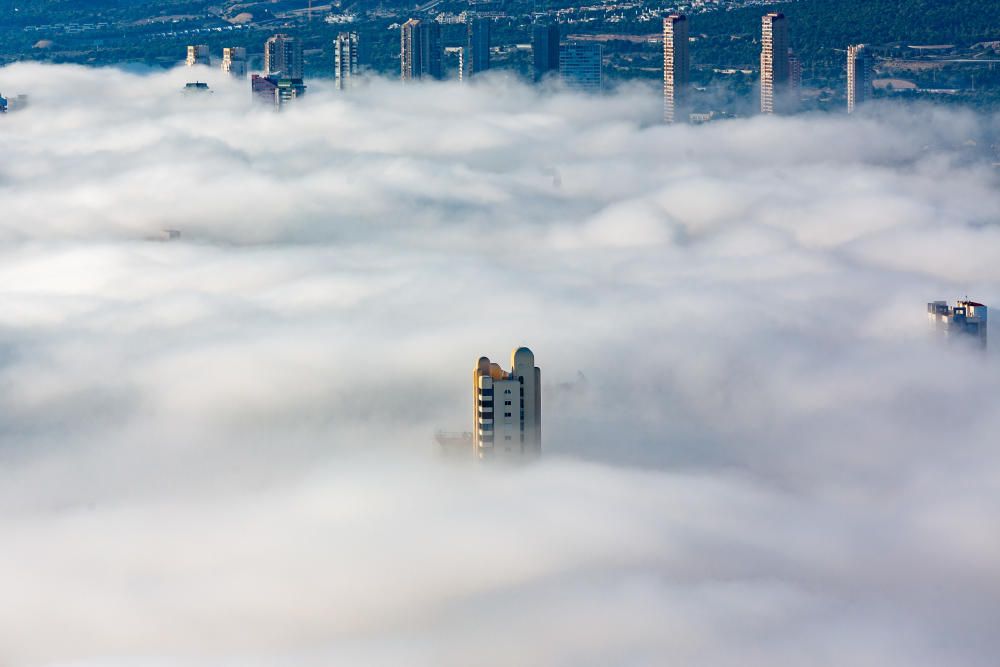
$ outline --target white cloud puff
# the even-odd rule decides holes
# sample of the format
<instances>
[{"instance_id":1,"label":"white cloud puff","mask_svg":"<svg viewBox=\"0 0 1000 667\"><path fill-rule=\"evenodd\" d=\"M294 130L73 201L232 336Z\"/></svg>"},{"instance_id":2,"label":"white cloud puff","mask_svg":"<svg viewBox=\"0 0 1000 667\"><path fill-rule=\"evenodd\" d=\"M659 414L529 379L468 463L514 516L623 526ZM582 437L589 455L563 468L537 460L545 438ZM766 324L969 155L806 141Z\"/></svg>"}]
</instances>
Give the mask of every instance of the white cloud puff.
<instances>
[{"instance_id":1,"label":"white cloud puff","mask_svg":"<svg viewBox=\"0 0 1000 667\"><path fill-rule=\"evenodd\" d=\"M316 81L307 97L279 115L251 107L247 85L204 70L212 95L182 96L187 69L141 75L112 70L20 64L0 69L1 90L31 94L31 107L0 119L0 534L0 663L7 665L907 665L992 665L1000 648L1000 546L995 527L1000 510L1000 390L994 354L926 340L925 301L963 296L1000 304L1000 183L987 148L996 141L998 121L957 110L885 107L859 117L750 118L693 127L662 127L656 93L637 86L592 99L501 80L404 86L379 79L344 95ZM544 459L525 467L451 465L436 458L430 436L436 428L465 428L470 368L481 353L498 359L517 344L531 345L544 375ZM169 227L183 235L168 244L151 240Z\"/></svg>"}]
</instances>

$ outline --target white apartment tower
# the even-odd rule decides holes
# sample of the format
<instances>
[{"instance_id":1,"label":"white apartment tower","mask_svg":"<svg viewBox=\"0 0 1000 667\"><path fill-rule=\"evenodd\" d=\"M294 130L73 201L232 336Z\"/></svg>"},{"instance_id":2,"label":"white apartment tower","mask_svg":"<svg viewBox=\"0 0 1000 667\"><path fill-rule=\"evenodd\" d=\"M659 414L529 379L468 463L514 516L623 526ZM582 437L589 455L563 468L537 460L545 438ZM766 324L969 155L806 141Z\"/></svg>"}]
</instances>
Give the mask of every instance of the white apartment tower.
<instances>
[{"instance_id":1,"label":"white apartment tower","mask_svg":"<svg viewBox=\"0 0 1000 667\"><path fill-rule=\"evenodd\" d=\"M858 107L870 98L872 87L872 59L869 51L864 44L848 46L847 55L847 113L854 113Z\"/></svg>"},{"instance_id":2,"label":"white apartment tower","mask_svg":"<svg viewBox=\"0 0 1000 667\"><path fill-rule=\"evenodd\" d=\"M760 73L761 113L766 114L781 113L786 107L792 65L789 61L789 41L787 19L782 13L772 12L762 17L762 43Z\"/></svg>"},{"instance_id":3,"label":"white apartment tower","mask_svg":"<svg viewBox=\"0 0 1000 667\"><path fill-rule=\"evenodd\" d=\"M521 346L511 353L511 371L506 371L487 357L480 357L474 369L473 378L473 444L476 457L480 459L501 458L538 457L541 452L541 402L540 369L534 365L534 356L530 349Z\"/></svg>"},{"instance_id":4,"label":"white apartment tower","mask_svg":"<svg viewBox=\"0 0 1000 667\"><path fill-rule=\"evenodd\" d=\"M209 47L206 45L188 45L187 49L186 66L191 67L197 65L210 65L210 60Z\"/></svg>"},{"instance_id":5,"label":"white apartment tower","mask_svg":"<svg viewBox=\"0 0 1000 667\"><path fill-rule=\"evenodd\" d=\"M664 122L673 123L679 119L684 120L688 90L690 62L689 55L688 21L684 15L673 14L665 18L663 23L664 63Z\"/></svg>"},{"instance_id":6,"label":"white apartment tower","mask_svg":"<svg viewBox=\"0 0 1000 667\"><path fill-rule=\"evenodd\" d=\"M223 56L221 68L223 72L230 74L233 78L245 78L248 70L247 63L247 53L245 47L227 47L223 49Z\"/></svg>"},{"instance_id":7,"label":"white apartment tower","mask_svg":"<svg viewBox=\"0 0 1000 667\"><path fill-rule=\"evenodd\" d=\"M334 69L335 87L339 90L344 90L352 87L354 78L358 70L358 34L353 32L339 33L334 43Z\"/></svg>"}]
</instances>

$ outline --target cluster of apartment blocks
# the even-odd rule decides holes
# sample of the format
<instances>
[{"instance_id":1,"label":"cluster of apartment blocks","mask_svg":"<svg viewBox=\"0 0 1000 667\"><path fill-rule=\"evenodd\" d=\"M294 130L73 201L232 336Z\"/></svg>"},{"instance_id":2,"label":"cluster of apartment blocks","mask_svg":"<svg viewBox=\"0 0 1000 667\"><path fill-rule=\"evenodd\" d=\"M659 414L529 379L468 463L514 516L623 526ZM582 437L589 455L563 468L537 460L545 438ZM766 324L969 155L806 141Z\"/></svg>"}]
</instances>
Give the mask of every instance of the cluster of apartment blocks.
<instances>
[{"instance_id":1,"label":"cluster of apartment blocks","mask_svg":"<svg viewBox=\"0 0 1000 667\"><path fill-rule=\"evenodd\" d=\"M400 64L402 82L443 78L443 57L445 52L455 52L459 60L459 79L490 70L490 19L471 15L467 20L467 41L464 47L442 48L440 22L411 19L402 24L400 31ZM801 82L801 63L790 47L788 19L783 13L771 12L762 17L760 67L760 111L764 114L792 113L797 107ZM532 30L533 75L536 82L556 72L570 89L595 92L603 87L603 47L597 42L560 42L559 26L555 24L536 24ZM690 119L690 52L689 21L685 15L673 14L663 20L663 116L668 124ZM288 101L304 94L306 88L302 79L302 44L297 38L279 34L268 39L265 48L263 75L253 75L252 90L255 97L272 103L279 108ZM847 109L852 113L871 96L873 59L866 45L850 45L847 50ZM358 62L359 37L356 32L343 32L334 41L334 78L337 89L349 88L359 71ZM248 71L246 49L241 47L223 48L222 69L234 76L245 77ZM207 45L188 46L187 62L189 66L211 63Z\"/></svg>"},{"instance_id":2,"label":"cluster of apartment blocks","mask_svg":"<svg viewBox=\"0 0 1000 667\"><path fill-rule=\"evenodd\" d=\"M467 20L467 38L465 47L442 48L440 22L409 19L401 26L400 49L401 81L408 82L424 78L441 79L443 75L442 57L445 52L454 52L459 59L458 76L462 79L490 69L490 19L479 16L470 16ZM561 42L558 24L536 24L532 30L533 75L536 82L557 73L569 88L584 91L597 92L603 88L603 46L594 42Z\"/></svg>"},{"instance_id":3,"label":"cluster of apartment blocks","mask_svg":"<svg viewBox=\"0 0 1000 667\"><path fill-rule=\"evenodd\" d=\"M446 52L456 53L459 62L458 79L470 77L490 69L491 34L490 19L474 15L467 19L467 44L462 47L442 47L440 23L434 21L408 20L400 28L401 81L408 82L424 79L440 79L444 78L443 57ZM535 25L532 33L533 69L536 82L557 73L570 89L595 92L601 90L603 83L602 70L603 48L599 43L585 42L560 43L558 24ZM281 33L268 39L265 46L263 75L252 75L252 92L256 98L272 103L280 109L287 101L306 94L302 76L302 45L300 40ZM359 72L359 35L354 32L339 33L334 43L334 82L337 89L350 88ZM242 47L223 48L222 69L233 76L243 78L248 74L247 50ZM190 45L187 50L186 65L191 66L212 64L207 45Z\"/></svg>"},{"instance_id":4,"label":"cluster of apartment blocks","mask_svg":"<svg viewBox=\"0 0 1000 667\"><path fill-rule=\"evenodd\" d=\"M760 113L765 114L794 113L799 101L802 71L801 63L790 46L788 19L783 13L771 12L762 17L760 67ZM664 18L663 29L664 120L669 123L685 120L690 116L689 100L690 86L689 21L685 15L674 14ZM869 50L863 45L851 45L847 51L847 112L853 112L871 96L873 62Z\"/></svg>"}]
</instances>

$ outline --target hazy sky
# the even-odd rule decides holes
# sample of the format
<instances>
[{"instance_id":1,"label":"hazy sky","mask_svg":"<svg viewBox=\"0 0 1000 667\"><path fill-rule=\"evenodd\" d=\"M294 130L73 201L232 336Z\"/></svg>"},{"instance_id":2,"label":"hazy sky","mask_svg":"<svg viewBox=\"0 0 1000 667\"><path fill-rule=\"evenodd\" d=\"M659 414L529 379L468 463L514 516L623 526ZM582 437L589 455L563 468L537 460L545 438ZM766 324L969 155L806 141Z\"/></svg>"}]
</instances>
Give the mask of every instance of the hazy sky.
<instances>
[{"instance_id":1,"label":"hazy sky","mask_svg":"<svg viewBox=\"0 0 1000 667\"><path fill-rule=\"evenodd\" d=\"M630 86L606 97L589 99L492 78L473 86L380 82L339 96L316 81L307 97L281 115L249 108L248 85L206 70L151 74L24 64L0 69L0 92L31 94L31 107L0 122L0 665L678 665L736 667L995 665L1000 649L1000 382L997 355L928 340L925 303L965 296L1000 305L1000 174L982 154L1000 135L1000 120L957 110L887 107L862 117L751 118L693 127L663 127L656 90ZM543 461L523 468L448 464L435 455L433 431L469 429L471 370L481 354L508 364L512 347L532 347L543 381ZM193 77L210 82L213 94L193 97L178 92ZM183 232L178 242L155 241L164 228Z\"/></svg>"}]
</instances>

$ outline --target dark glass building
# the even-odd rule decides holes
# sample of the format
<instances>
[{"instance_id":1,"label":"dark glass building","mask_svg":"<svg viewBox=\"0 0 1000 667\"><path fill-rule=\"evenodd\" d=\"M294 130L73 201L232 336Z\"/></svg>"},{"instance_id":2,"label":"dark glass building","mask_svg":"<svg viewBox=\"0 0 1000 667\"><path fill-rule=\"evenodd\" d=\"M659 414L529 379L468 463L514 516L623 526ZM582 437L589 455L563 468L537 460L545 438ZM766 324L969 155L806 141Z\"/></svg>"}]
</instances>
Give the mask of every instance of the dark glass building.
<instances>
[{"instance_id":1,"label":"dark glass building","mask_svg":"<svg viewBox=\"0 0 1000 667\"><path fill-rule=\"evenodd\" d=\"M532 30L532 47L534 80L539 81L548 73L557 71L559 66L559 45L560 35L559 26L555 24L548 25L542 24L536 24Z\"/></svg>"}]
</instances>

